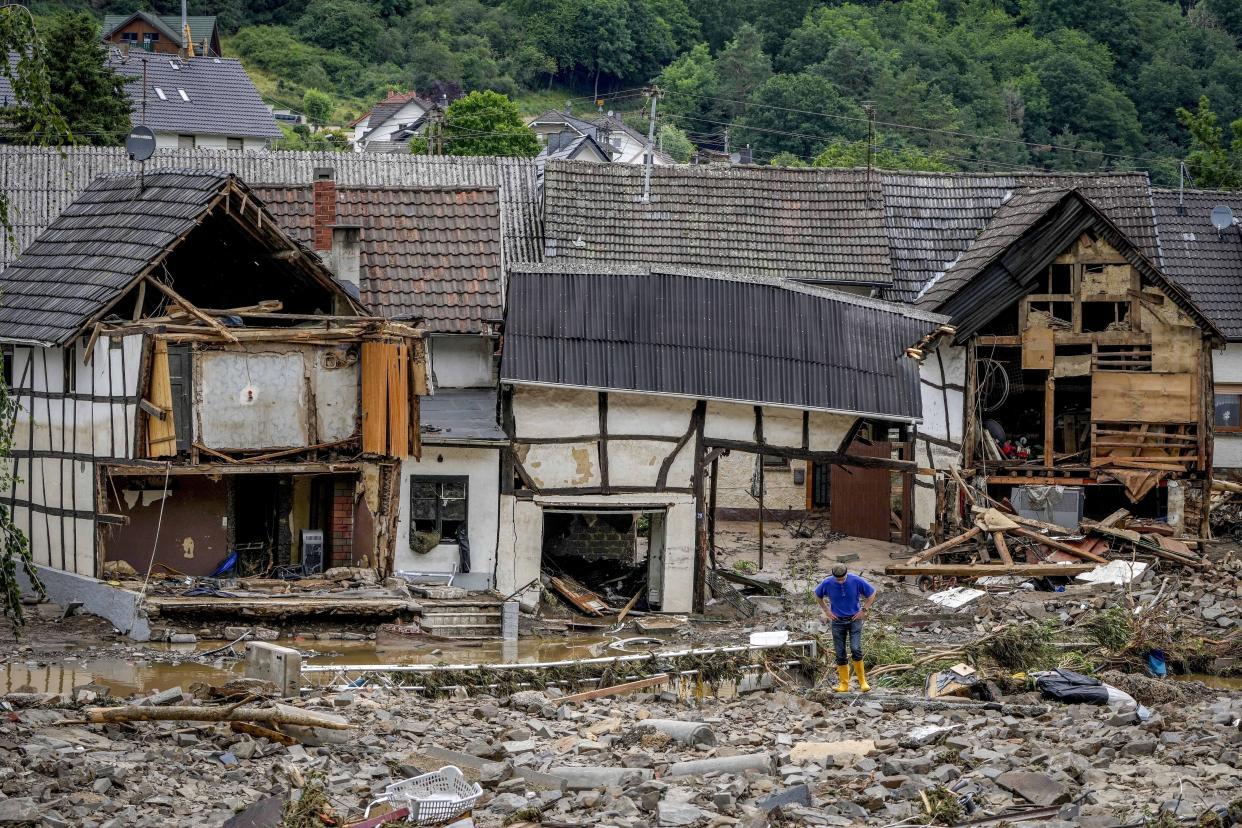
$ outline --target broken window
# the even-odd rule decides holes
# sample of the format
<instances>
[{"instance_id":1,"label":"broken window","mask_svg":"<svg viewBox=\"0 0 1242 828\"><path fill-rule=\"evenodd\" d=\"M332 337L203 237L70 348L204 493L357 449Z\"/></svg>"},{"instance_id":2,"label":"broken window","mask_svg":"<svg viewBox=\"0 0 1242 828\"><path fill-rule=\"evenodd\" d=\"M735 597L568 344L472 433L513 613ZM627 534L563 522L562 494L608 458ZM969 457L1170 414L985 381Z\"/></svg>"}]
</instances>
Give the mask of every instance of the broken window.
<instances>
[{"instance_id":1,"label":"broken window","mask_svg":"<svg viewBox=\"0 0 1242 828\"><path fill-rule=\"evenodd\" d=\"M412 475L410 482L411 514L413 523L410 541L412 549L426 551L423 547L429 547L441 542L456 543L459 529L465 524L467 517L468 491L468 478L464 476L424 476Z\"/></svg>"},{"instance_id":2,"label":"broken window","mask_svg":"<svg viewBox=\"0 0 1242 828\"><path fill-rule=\"evenodd\" d=\"M1218 385L1216 387L1214 410L1214 426L1217 431L1226 432L1242 432L1242 385Z\"/></svg>"}]
</instances>

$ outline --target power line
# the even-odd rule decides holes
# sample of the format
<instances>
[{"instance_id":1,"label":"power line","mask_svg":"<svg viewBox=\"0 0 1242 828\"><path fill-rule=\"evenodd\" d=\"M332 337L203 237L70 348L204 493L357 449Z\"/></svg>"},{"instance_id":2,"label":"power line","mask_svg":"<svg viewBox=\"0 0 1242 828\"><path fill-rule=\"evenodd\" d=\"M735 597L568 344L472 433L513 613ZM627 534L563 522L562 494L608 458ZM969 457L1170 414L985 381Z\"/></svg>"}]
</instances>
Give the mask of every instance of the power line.
<instances>
[{"instance_id":1,"label":"power line","mask_svg":"<svg viewBox=\"0 0 1242 828\"><path fill-rule=\"evenodd\" d=\"M1049 143L1043 143L985 135L963 131L913 125L877 120L876 125L893 128L965 138L1024 146L1037 149L1049 149L1126 160L1133 160L1151 163L1176 162L1181 159L1169 157L1148 157L1106 152ZM866 125L868 119L839 114L785 107L713 96L708 96L682 91L672 91L665 93L701 99L798 114L810 115Z\"/></svg>"}]
</instances>

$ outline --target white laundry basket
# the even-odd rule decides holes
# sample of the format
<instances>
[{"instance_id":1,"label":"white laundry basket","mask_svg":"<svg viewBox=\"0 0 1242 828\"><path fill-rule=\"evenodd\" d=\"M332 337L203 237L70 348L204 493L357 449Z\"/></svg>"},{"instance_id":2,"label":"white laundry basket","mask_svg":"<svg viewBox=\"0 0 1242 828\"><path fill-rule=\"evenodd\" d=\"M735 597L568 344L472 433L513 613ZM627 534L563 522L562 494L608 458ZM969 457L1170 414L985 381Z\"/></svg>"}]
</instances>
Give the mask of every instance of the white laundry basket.
<instances>
[{"instance_id":1,"label":"white laundry basket","mask_svg":"<svg viewBox=\"0 0 1242 828\"><path fill-rule=\"evenodd\" d=\"M483 791L479 784L468 782L456 766L445 766L437 771L400 781L385 787L385 795L368 804L365 816L369 818L371 808L385 801L395 809L408 808L410 812L406 822L418 825L431 825L443 823L456 818L470 810L482 795Z\"/></svg>"}]
</instances>

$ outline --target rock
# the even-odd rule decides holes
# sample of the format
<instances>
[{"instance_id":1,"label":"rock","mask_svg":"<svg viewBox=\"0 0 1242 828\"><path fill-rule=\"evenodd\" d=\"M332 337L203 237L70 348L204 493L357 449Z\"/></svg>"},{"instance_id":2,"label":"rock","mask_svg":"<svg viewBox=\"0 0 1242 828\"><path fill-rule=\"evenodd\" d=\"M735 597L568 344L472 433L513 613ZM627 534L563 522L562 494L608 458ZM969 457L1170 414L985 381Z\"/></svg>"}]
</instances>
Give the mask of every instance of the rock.
<instances>
[{"instance_id":1,"label":"rock","mask_svg":"<svg viewBox=\"0 0 1242 828\"><path fill-rule=\"evenodd\" d=\"M1122 755L1134 757L1139 756L1149 756L1155 753L1158 743L1154 740L1136 740L1129 742L1122 747L1121 751Z\"/></svg>"},{"instance_id":2,"label":"rock","mask_svg":"<svg viewBox=\"0 0 1242 828\"><path fill-rule=\"evenodd\" d=\"M876 751L875 741L868 739L848 740L832 742L802 742L794 744L790 751L789 760L796 763L802 763L814 761L824 765L825 759L839 757L865 756Z\"/></svg>"},{"instance_id":3,"label":"rock","mask_svg":"<svg viewBox=\"0 0 1242 828\"><path fill-rule=\"evenodd\" d=\"M922 747L934 743L943 736L956 729L956 726L923 725L912 729L900 739L899 744L906 748L913 748Z\"/></svg>"},{"instance_id":4,"label":"rock","mask_svg":"<svg viewBox=\"0 0 1242 828\"><path fill-rule=\"evenodd\" d=\"M506 815L513 813L528 806L528 799L524 796L512 793L503 793L497 795L487 806L488 810L496 811Z\"/></svg>"},{"instance_id":5,"label":"rock","mask_svg":"<svg viewBox=\"0 0 1242 828\"><path fill-rule=\"evenodd\" d=\"M18 825L37 822L40 817L40 808L34 800L28 797L10 797L0 801L0 825Z\"/></svg>"},{"instance_id":6,"label":"rock","mask_svg":"<svg viewBox=\"0 0 1242 828\"><path fill-rule=\"evenodd\" d=\"M999 786L1021 797L1034 805L1044 807L1063 804L1069 801L1070 794L1065 787L1046 774L1023 771L1011 771L1000 774L995 781Z\"/></svg>"},{"instance_id":7,"label":"rock","mask_svg":"<svg viewBox=\"0 0 1242 828\"><path fill-rule=\"evenodd\" d=\"M704 812L698 807L688 803L663 800L658 803L656 810L657 822L658 826L689 826L704 818Z\"/></svg>"},{"instance_id":8,"label":"rock","mask_svg":"<svg viewBox=\"0 0 1242 828\"><path fill-rule=\"evenodd\" d=\"M177 644L195 644L198 640L197 636L191 633L174 633L169 638L170 643Z\"/></svg>"}]
</instances>

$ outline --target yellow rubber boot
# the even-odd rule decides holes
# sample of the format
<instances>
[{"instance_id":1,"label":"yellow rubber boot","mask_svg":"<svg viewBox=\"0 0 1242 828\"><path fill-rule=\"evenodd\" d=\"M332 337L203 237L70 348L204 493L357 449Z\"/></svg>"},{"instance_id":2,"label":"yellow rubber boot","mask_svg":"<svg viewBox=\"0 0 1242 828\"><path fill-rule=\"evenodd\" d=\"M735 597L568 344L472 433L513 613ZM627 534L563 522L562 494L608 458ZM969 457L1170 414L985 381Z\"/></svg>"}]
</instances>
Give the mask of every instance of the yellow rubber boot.
<instances>
[{"instance_id":1,"label":"yellow rubber boot","mask_svg":"<svg viewBox=\"0 0 1242 828\"><path fill-rule=\"evenodd\" d=\"M865 676L864 662L860 660L853 662L854 666L854 670L858 680L860 692L868 692L870 688Z\"/></svg>"},{"instance_id":2,"label":"yellow rubber boot","mask_svg":"<svg viewBox=\"0 0 1242 828\"><path fill-rule=\"evenodd\" d=\"M838 665L837 669L839 680L838 685L833 689L837 692L849 692L849 669L848 665Z\"/></svg>"}]
</instances>

